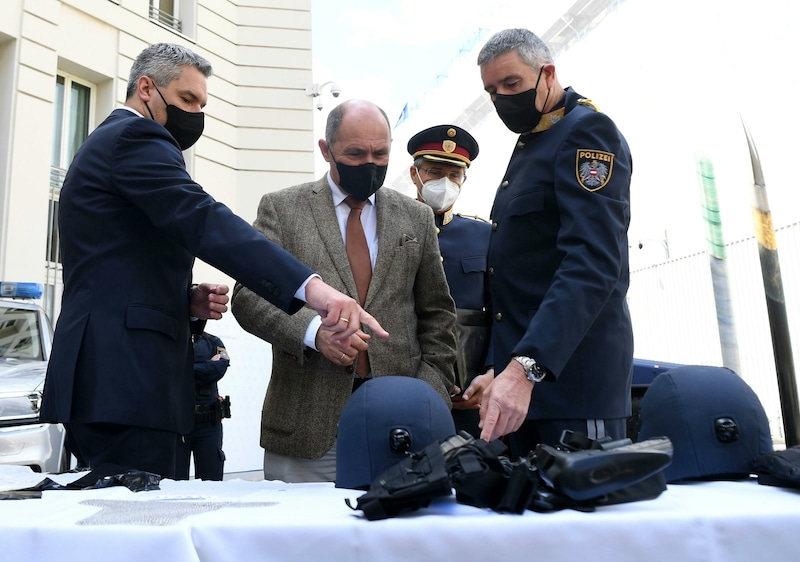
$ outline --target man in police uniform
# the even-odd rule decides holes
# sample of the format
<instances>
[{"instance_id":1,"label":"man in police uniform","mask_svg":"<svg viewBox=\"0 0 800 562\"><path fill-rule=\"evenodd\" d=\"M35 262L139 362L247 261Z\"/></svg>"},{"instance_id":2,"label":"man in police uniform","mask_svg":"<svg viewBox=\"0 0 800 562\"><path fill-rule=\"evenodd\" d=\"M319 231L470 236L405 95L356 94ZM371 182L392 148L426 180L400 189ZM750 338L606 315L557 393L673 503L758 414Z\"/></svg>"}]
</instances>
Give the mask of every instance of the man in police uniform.
<instances>
[{"instance_id":1,"label":"man in police uniform","mask_svg":"<svg viewBox=\"0 0 800 562\"><path fill-rule=\"evenodd\" d=\"M457 351L456 372L458 388L452 399L453 417L457 430L465 430L478 437L479 408L484 390L494 378L488 355L491 313L490 312L486 261L491 225L476 217L469 218L453 213L453 206L466 180L466 170L477 156L479 149L477 142L467 131L454 125L438 125L426 129L412 136L406 148L415 160L408 171L417 191L417 199L429 205L434 211L443 265L451 294L457 309Z\"/></svg>"},{"instance_id":2,"label":"man in police uniform","mask_svg":"<svg viewBox=\"0 0 800 562\"><path fill-rule=\"evenodd\" d=\"M628 144L611 119L575 91L560 84L550 51L542 40L526 29L508 29L491 36L477 57L483 84L505 126L520 135L494 199L488 261L493 309L494 364L499 373L484 394L481 407L482 438L489 440L508 434L513 454L525 454L538 443L557 444L563 430L581 431L591 438L624 438L631 409L630 394L633 354L632 326L626 300L629 281L628 238L632 161Z\"/></svg>"},{"instance_id":3,"label":"man in police uniform","mask_svg":"<svg viewBox=\"0 0 800 562\"><path fill-rule=\"evenodd\" d=\"M183 436L178 446L176 462L176 479L184 480L189 478L190 457L194 455L195 479L219 481L223 480L225 455L222 449L223 435L222 419L230 417L230 400L228 396L222 398L219 394L217 383L225 374L230 364L230 358L222 341L219 337L204 331L206 320L195 320L191 326L194 358L195 394L195 425L190 433Z\"/></svg>"}]
</instances>

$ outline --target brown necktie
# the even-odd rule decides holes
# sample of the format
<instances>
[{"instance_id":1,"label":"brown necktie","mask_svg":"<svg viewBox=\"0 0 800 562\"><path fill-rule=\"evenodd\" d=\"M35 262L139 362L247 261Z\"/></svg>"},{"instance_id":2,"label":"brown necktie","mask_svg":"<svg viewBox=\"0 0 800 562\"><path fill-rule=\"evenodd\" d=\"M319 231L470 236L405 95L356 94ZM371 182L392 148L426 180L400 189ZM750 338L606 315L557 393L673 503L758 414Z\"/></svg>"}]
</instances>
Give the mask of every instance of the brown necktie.
<instances>
[{"instance_id":1,"label":"brown necktie","mask_svg":"<svg viewBox=\"0 0 800 562\"><path fill-rule=\"evenodd\" d=\"M357 290L359 303L363 306L365 301L372 275L372 269L368 245L361 221L361 214L366 201L360 201L349 196L344 201L351 208L346 225L346 251ZM366 351L361 351L358 355L356 366L356 373L363 379L370 371L369 360Z\"/></svg>"}]
</instances>

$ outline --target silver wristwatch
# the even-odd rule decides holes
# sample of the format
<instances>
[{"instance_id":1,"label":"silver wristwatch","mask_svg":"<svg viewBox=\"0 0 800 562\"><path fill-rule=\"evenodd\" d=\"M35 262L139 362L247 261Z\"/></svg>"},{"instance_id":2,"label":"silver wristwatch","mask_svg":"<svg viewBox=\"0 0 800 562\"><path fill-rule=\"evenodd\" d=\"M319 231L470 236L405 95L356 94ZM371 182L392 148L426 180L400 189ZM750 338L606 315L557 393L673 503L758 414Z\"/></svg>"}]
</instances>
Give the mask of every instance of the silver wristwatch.
<instances>
[{"instance_id":1,"label":"silver wristwatch","mask_svg":"<svg viewBox=\"0 0 800 562\"><path fill-rule=\"evenodd\" d=\"M537 363L534 358L517 355L512 358L521 364L525 372L527 378L532 382L537 383L543 381L547 374L546 369Z\"/></svg>"}]
</instances>

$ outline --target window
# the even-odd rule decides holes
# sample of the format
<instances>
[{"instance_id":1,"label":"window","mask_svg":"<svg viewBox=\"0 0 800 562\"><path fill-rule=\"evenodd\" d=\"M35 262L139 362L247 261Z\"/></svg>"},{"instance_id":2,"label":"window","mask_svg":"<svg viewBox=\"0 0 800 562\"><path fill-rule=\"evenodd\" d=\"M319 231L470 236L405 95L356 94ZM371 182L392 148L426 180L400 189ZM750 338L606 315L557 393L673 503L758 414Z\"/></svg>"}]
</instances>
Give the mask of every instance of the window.
<instances>
[{"instance_id":1,"label":"window","mask_svg":"<svg viewBox=\"0 0 800 562\"><path fill-rule=\"evenodd\" d=\"M62 278L58 229L58 208L61 188L68 167L78 149L89 134L93 90L92 86L66 74L59 74L56 79L54 103L54 131L51 155L50 190L48 213L48 226L46 256L46 278L44 294L44 307L50 318L55 318L56 290L61 286Z\"/></svg>"},{"instance_id":2,"label":"window","mask_svg":"<svg viewBox=\"0 0 800 562\"><path fill-rule=\"evenodd\" d=\"M197 0L150 0L150 20L170 29L183 36L191 39L194 33L196 18Z\"/></svg>"},{"instance_id":3,"label":"window","mask_svg":"<svg viewBox=\"0 0 800 562\"><path fill-rule=\"evenodd\" d=\"M54 141L52 149L51 166L66 170L77 150L88 135L90 113L91 87L65 75L57 75L54 105Z\"/></svg>"},{"instance_id":4,"label":"window","mask_svg":"<svg viewBox=\"0 0 800 562\"><path fill-rule=\"evenodd\" d=\"M183 31L182 30L179 8L180 0L151 0L150 11L150 19L158 22L179 32Z\"/></svg>"},{"instance_id":5,"label":"window","mask_svg":"<svg viewBox=\"0 0 800 562\"><path fill-rule=\"evenodd\" d=\"M0 357L17 359L45 361L37 320L37 311L10 307L0 307Z\"/></svg>"}]
</instances>

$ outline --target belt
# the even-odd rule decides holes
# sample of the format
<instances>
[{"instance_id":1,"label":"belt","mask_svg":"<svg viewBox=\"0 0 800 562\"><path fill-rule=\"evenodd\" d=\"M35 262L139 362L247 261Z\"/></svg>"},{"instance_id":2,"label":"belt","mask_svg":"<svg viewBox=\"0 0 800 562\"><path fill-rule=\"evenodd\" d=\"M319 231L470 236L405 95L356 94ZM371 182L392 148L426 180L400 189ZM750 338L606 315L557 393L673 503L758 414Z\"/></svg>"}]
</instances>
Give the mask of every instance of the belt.
<instances>
[{"instance_id":1,"label":"belt","mask_svg":"<svg viewBox=\"0 0 800 562\"><path fill-rule=\"evenodd\" d=\"M196 406L195 413L195 423L221 423L222 417L222 409L215 404L207 406Z\"/></svg>"},{"instance_id":2,"label":"belt","mask_svg":"<svg viewBox=\"0 0 800 562\"><path fill-rule=\"evenodd\" d=\"M206 405L195 405L195 423L206 423L210 422L217 423L221 423L222 419L231 417L230 408L230 399L228 395L223 399L221 399L212 404Z\"/></svg>"}]
</instances>

